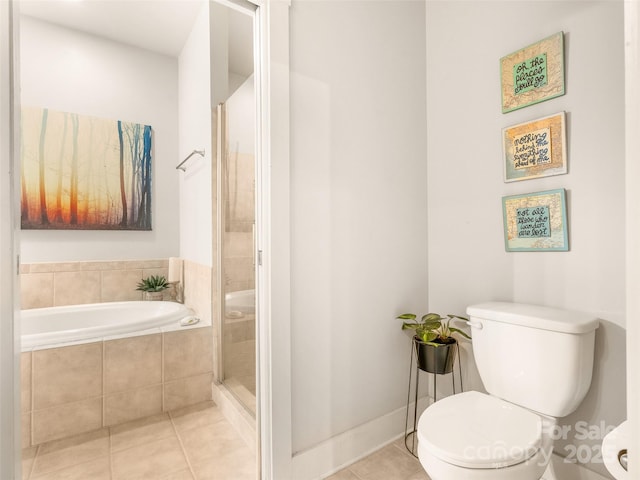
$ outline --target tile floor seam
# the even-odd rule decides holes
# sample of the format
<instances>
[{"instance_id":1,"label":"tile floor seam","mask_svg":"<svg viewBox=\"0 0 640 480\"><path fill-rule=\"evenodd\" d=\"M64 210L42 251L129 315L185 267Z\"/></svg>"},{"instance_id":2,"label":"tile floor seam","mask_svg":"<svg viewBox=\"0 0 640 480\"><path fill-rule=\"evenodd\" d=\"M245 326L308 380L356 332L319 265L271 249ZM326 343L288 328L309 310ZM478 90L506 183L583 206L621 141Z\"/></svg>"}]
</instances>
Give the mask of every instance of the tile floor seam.
<instances>
[{"instance_id":1,"label":"tile floor seam","mask_svg":"<svg viewBox=\"0 0 640 480\"><path fill-rule=\"evenodd\" d=\"M35 452L33 460L31 463L28 475L26 479L27 480L31 480L31 476L32 476L35 465L36 460L40 450L40 445L38 445L34 448L36 448L36 452Z\"/></svg>"},{"instance_id":2,"label":"tile floor seam","mask_svg":"<svg viewBox=\"0 0 640 480\"><path fill-rule=\"evenodd\" d=\"M75 467L87 464L94 462L103 458L108 458L111 456L107 454L108 455L103 455L88 459L81 462L63 466L52 470L48 470L41 473L36 476L29 479L30 480L36 480L43 477L48 477L62 471Z\"/></svg>"},{"instance_id":3,"label":"tile floor seam","mask_svg":"<svg viewBox=\"0 0 640 480\"><path fill-rule=\"evenodd\" d=\"M108 453L109 461L109 479L113 480L114 475L113 460L113 451L112 447L113 443L112 434L112 428L110 427L105 427L108 429L109 435Z\"/></svg>"},{"instance_id":4,"label":"tile floor seam","mask_svg":"<svg viewBox=\"0 0 640 480\"><path fill-rule=\"evenodd\" d=\"M180 434L174 422L173 415L172 417L171 412L167 412L170 414L168 416L175 434L178 441L188 467L193 479L196 479L195 471L194 470L191 461L188 456L185 448Z\"/></svg>"}]
</instances>

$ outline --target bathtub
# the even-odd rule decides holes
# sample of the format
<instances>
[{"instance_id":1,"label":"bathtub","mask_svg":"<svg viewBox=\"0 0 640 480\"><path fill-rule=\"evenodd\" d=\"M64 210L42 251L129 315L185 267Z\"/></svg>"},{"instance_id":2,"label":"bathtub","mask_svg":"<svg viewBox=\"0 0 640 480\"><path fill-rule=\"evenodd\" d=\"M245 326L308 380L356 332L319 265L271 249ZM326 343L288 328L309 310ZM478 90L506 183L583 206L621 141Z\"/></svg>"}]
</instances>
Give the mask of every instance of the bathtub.
<instances>
[{"instance_id":1,"label":"bathtub","mask_svg":"<svg viewBox=\"0 0 640 480\"><path fill-rule=\"evenodd\" d=\"M227 318L241 318L246 315L255 313L255 290L251 289L252 290L247 290L225 293L225 313Z\"/></svg>"},{"instance_id":2,"label":"bathtub","mask_svg":"<svg viewBox=\"0 0 640 480\"><path fill-rule=\"evenodd\" d=\"M163 301L129 301L40 308L21 311L22 351L49 347L62 344L98 341L108 337L129 336L133 333L141 333L151 329L162 331L168 328L179 327L181 322L191 324L195 321L191 311L181 303Z\"/></svg>"},{"instance_id":3,"label":"bathtub","mask_svg":"<svg viewBox=\"0 0 640 480\"><path fill-rule=\"evenodd\" d=\"M21 382L23 417L23 448L66 438L211 400L213 375L213 330L209 318L199 322L190 309L179 303L160 301L131 301L31 309L21 312L22 333Z\"/></svg>"}]
</instances>

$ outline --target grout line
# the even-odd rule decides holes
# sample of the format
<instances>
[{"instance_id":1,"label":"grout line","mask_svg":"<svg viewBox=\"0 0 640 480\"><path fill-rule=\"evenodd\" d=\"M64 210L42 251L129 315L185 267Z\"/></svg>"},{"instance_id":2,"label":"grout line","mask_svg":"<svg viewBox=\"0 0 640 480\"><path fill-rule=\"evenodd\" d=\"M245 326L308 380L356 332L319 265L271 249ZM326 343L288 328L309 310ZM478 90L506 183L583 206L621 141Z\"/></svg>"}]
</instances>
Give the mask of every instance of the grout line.
<instances>
[{"instance_id":1,"label":"grout line","mask_svg":"<svg viewBox=\"0 0 640 480\"><path fill-rule=\"evenodd\" d=\"M33 438L34 440L33 430L34 432L34 400L35 386L34 363L34 358L35 356L33 351L29 351L30 359L30 380L29 378L30 386L29 411L30 420L29 431L28 433L29 437L29 445L32 446L34 445Z\"/></svg>"},{"instance_id":2,"label":"grout line","mask_svg":"<svg viewBox=\"0 0 640 480\"><path fill-rule=\"evenodd\" d=\"M168 413L169 419L183 454L188 467L193 479L196 479L196 475L188 455L185 448L181 437L174 422L173 416L170 411Z\"/></svg>"},{"instance_id":3,"label":"grout line","mask_svg":"<svg viewBox=\"0 0 640 480\"><path fill-rule=\"evenodd\" d=\"M109 435L108 455L109 461L109 478L112 480L114 479L113 456L113 445L112 434L112 428L110 427L105 427L108 429Z\"/></svg>"},{"instance_id":4,"label":"grout line","mask_svg":"<svg viewBox=\"0 0 640 480\"><path fill-rule=\"evenodd\" d=\"M165 333L161 332L161 365L161 407L163 413L166 409L165 399L166 395L165 388Z\"/></svg>"},{"instance_id":5,"label":"grout line","mask_svg":"<svg viewBox=\"0 0 640 480\"><path fill-rule=\"evenodd\" d=\"M101 343L102 353L102 366L101 364L102 383L101 387L102 387L101 395L102 399L101 409L102 417L101 427L105 428L106 424L106 352L105 343L106 343L103 339Z\"/></svg>"},{"instance_id":6,"label":"grout line","mask_svg":"<svg viewBox=\"0 0 640 480\"><path fill-rule=\"evenodd\" d=\"M36 461L39 454L40 449L40 445L39 445L34 448L36 448L36 452L35 452L33 461L31 462L31 466L28 473L27 480L30 480L34 470Z\"/></svg>"}]
</instances>

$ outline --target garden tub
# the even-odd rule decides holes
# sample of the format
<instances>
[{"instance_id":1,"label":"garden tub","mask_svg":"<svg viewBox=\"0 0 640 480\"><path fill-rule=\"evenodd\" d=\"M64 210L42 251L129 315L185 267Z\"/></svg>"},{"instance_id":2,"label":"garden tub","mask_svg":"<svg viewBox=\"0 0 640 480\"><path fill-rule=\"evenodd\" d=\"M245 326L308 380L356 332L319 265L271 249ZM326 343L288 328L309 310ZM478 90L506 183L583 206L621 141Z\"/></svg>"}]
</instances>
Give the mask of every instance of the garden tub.
<instances>
[{"instance_id":1,"label":"garden tub","mask_svg":"<svg viewBox=\"0 0 640 480\"><path fill-rule=\"evenodd\" d=\"M211 400L213 373L213 331L209 321L199 322L190 309L179 303L160 301L130 301L32 309L21 311L22 335L21 374L23 448L62 439L193 405Z\"/></svg>"},{"instance_id":2,"label":"garden tub","mask_svg":"<svg viewBox=\"0 0 640 480\"><path fill-rule=\"evenodd\" d=\"M182 304L165 301L128 301L39 308L21 311L22 350L45 348L59 344L78 343L98 341L108 337L118 338L120 336L124 337L155 329L162 331L168 328L179 327L181 323L193 323L192 312Z\"/></svg>"}]
</instances>

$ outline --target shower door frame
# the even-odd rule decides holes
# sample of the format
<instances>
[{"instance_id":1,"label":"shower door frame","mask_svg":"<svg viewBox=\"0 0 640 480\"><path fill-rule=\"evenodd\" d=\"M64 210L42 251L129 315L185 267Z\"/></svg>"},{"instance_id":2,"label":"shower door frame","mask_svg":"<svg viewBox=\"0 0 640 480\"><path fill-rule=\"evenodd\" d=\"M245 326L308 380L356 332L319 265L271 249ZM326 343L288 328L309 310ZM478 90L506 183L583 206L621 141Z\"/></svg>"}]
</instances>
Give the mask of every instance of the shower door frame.
<instances>
[{"instance_id":1,"label":"shower door frame","mask_svg":"<svg viewBox=\"0 0 640 480\"><path fill-rule=\"evenodd\" d=\"M290 0L210 0L221 5L254 14L254 74L256 101L256 220L255 237L256 269L256 357L257 361L256 382L256 421L258 432L260 460L260 479L265 480L287 480L292 478L291 400L290 287L290 236L289 83L289 18Z\"/></svg>"}]
</instances>

